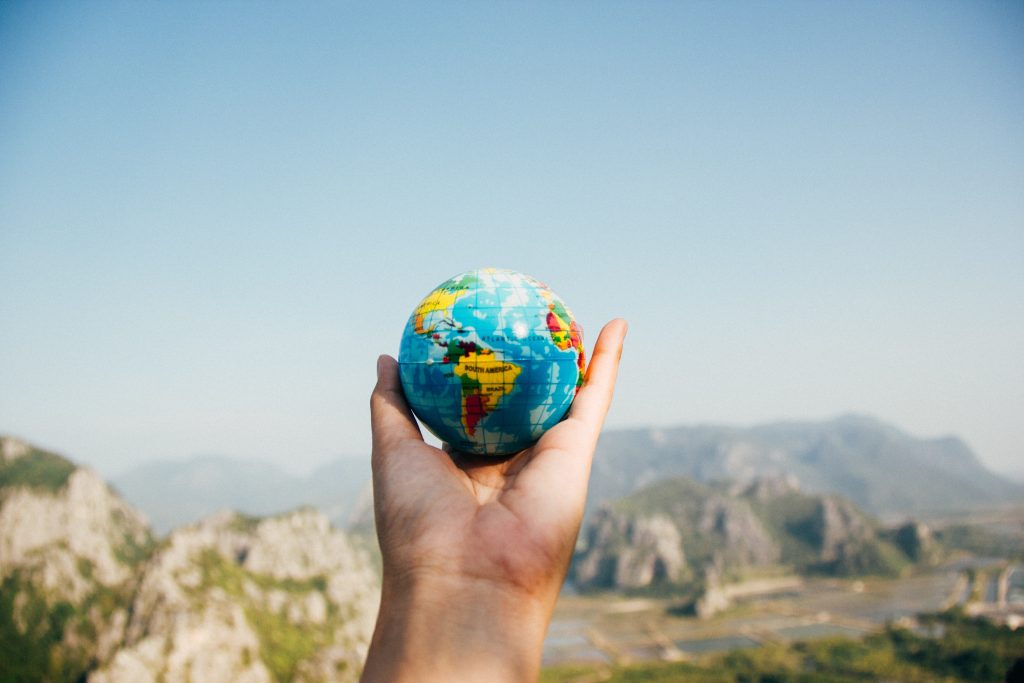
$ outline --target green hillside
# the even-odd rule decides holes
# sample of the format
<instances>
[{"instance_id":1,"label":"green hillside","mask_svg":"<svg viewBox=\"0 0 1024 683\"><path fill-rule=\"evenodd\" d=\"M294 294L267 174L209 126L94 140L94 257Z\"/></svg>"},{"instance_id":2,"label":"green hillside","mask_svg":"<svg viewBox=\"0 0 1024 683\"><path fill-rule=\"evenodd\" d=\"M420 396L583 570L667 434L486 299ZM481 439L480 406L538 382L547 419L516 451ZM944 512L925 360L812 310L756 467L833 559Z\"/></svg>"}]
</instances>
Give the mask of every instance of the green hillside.
<instances>
[{"instance_id":1,"label":"green hillside","mask_svg":"<svg viewBox=\"0 0 1024 683\"><path fill-rule=\"evenodd\" d=\"M573 564L574 577L580 589L632 589L674 585L684 592L698 582L729 582L772 569L798 573L843 576L899 574L914 562L934 559L934 542L914 523L900 529L883 529L880 524L847 499L832 495L810 495L794 489L788 480L765 478L743 487L724 482L705 484L684 477L661 481L605 506L591 517L582 533L582 547Z\"/></svg>"},{"instance_id":2,"label":"green hillside","mask_svg":"<svg viewBox=\"0 0 1024 683\"><path fill-rule=\"evenodd\" d=\"M61 456L31 446L26 454L13 460L0 460L0 489L17 486L22 486L51 491L57 491L64 487L75 468L74 464Z\"/></svg>"}]
</instances>

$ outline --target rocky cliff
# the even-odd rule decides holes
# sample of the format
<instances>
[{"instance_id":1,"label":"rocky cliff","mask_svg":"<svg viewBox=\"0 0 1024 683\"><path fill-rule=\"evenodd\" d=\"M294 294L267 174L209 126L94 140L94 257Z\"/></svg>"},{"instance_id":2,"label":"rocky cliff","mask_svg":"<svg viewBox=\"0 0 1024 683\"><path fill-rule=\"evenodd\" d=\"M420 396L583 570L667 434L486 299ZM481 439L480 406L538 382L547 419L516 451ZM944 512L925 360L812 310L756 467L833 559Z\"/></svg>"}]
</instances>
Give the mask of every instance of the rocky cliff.
<instances>
[{"instance_id":1,"label":"rocky cliff","mask_svg":"<svg viewBox=\"0 0 1024 683\"><path fill-rule=\"evenodd\" d=\"M876 523L846 500L836 496L813 496L798 492L791 478L756 479L745 486L707 485L683 478L661 482L599 509L585 527L571 573L579 588L631 589L716 587L749 574L752 569L787 568L793 571L848 575L896 572L918 557L912 557L914 543L924 544L928 542L911 530L881 534ZM889 539L898 535L903 542L899 547Z\"/></svg>"},{"instance_id":2,"label":"rocky cliff","mask_svg":"<svg viewBox=\"0 0 1024 683\"><path fill-rule=\"evenodd\" d=\"M113 683L117 681L340 681L357 679L375 619L378 595L376 577L367 560L340 532L333 531L322 513L306 509L271 518L255 519L224 512L173 533L147 563L134 599L124 641L108 664L90 676L90 683Z\"/></svg>"},{"instance_id":3,"label":"rocky cliff","mask_svg":"<svg viewBox=\"0 0 1024 683\"><path fill-rule=\"evenodd\" d=\"M130 597L136 585L138 568L152 542L143 518L121 501L95 473L17 439L0 436L0 638L8 655L0 665L15 680L70 680L111 655L124 636Z\"/></svg>"},{"instance_id":4,"label":"rocky cliff","mask_svg":"<svg viewBox=\"0 0 1024 683\"><path fill-rule=\"evenodd\" d=\"M302 509L267 518L247 517L227 511L175 531L157 546L142 518L92 472L15 439L1 438L0 447L0 621L0 679L95 682L346 681L357 680L375 618L380 584L369 556L316 510Z\"/></svg>"}]
</instances>

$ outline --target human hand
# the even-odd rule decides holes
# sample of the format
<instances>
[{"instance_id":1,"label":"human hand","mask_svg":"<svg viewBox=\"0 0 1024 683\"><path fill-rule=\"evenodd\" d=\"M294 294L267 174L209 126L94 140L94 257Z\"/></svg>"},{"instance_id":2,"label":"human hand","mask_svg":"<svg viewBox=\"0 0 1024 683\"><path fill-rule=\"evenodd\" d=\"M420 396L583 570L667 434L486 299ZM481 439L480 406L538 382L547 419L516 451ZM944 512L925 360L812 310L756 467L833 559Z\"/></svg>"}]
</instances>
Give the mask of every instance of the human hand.
<instances>
[{"instance_id":1,"label":"human hand","mask_svg":"<svg viewBox=\"0 0 1024 683\"><path fill-rule=\"evenodd\" d=\"M582 517L592 456L613 392L627 323L615 319L600 332L581 388L566 419L545 433L536 444L505 460L447 452L426 444L404 399L395 359L385 356L378 358L378 382L371 398L373 488L377 531L383 559L383 586L380 612L362 680L525 681L537 677L544 634L571 558Z\"/></svg>"}]
</instances>

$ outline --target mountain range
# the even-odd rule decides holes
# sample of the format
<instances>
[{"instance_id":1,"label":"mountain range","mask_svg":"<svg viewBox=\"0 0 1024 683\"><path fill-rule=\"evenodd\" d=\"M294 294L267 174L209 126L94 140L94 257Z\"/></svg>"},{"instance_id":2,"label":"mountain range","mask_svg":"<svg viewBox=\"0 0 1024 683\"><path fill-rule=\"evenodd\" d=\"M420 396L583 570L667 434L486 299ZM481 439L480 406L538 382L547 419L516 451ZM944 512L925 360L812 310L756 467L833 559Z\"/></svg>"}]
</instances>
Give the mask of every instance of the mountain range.
<instances>
[{"instance_id":1,"label":"mountain range","mask_svg":"<svg viewBox=\"0 0 1024 683\"><path fill-rule=\"evenodd\" d=\"M834 493L846 497L871 514L887 517L936 514L996 506L1024 499L1024 486L990 472L964 442L957 437L919 438L871 417L848 415L825 421L781 422L744 428L712 425L609 431L602 435L592 470L588 510L669 477L684 476L706 483L718 480L748 482L759 476L796 477L802 490L811 493Z\"/></svg>"},{"instance_id":2,"label":"mountain range","mask_svg":"<svg viewBox=\"0 0 1024 683\"><path fill-rule=\"evenodd\" d=\"M229 509L250 515L270 515L303 506L311 506L325 514L337 528L346 528L351 522L350 515L371 503L369 458L341 458L320 466L304 476L295 476L270 463L257 460L219 456L202 456L180 461L165 460L143 463L113 478L111 483L126 501L143 511L157 534L165 534L175 527L194 522L220 510Z\"/></svg>"},{"instance_id":3,"label":"mountain range","mask_svg":"<svg viewBox=\"0 0 1024 683\"><path fill-rule=\"evenodd\" d=\"M587 508L588 516L604 504L667 478L683 476L706 483L722 480L744 483L763 476L796 477L801 490L810 493L833 493L846 497L872 515L890 518L959 512L1024 500L1024 486L989 471L963 441L957 437L917 438L889 424L870 417L848 415L825 421L781 422L748 427L706 425L653 429L608 430L602 435L593 466ZM238 458L209 456L185 460L144 463L112 479L115 489L147 516L158 535L224 508L253 515L271 514L308 504L322 511L339 529L366 525L371 504L369 458L342 458L324 465L305 476L294 476L269 463Z\"/></svg>"}]
</instances>

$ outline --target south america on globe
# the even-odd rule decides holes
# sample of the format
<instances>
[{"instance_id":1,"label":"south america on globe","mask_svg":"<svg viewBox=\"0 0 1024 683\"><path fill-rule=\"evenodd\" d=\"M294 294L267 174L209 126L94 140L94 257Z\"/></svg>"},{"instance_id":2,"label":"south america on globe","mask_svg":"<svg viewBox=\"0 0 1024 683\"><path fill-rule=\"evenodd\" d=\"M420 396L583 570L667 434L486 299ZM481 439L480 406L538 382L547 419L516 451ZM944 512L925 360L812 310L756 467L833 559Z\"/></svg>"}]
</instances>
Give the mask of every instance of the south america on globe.
<instances>
[{"instance_id":1,"label":"south america on globe","mask_svg":"<svg viewBox=\"0 0 1024 683\"><path fill-rule=\"evenodd\" d=\"M563 419L582 383L585 364L582 330L562 300L543 283L517 271L488 268L457 274L431 291L415 308L404 329L399 352L400 377L406 399L416 416L432 433L458 452L497 456L515 453L537 441L543 433Z\"/></svg>"}]
</instances>

